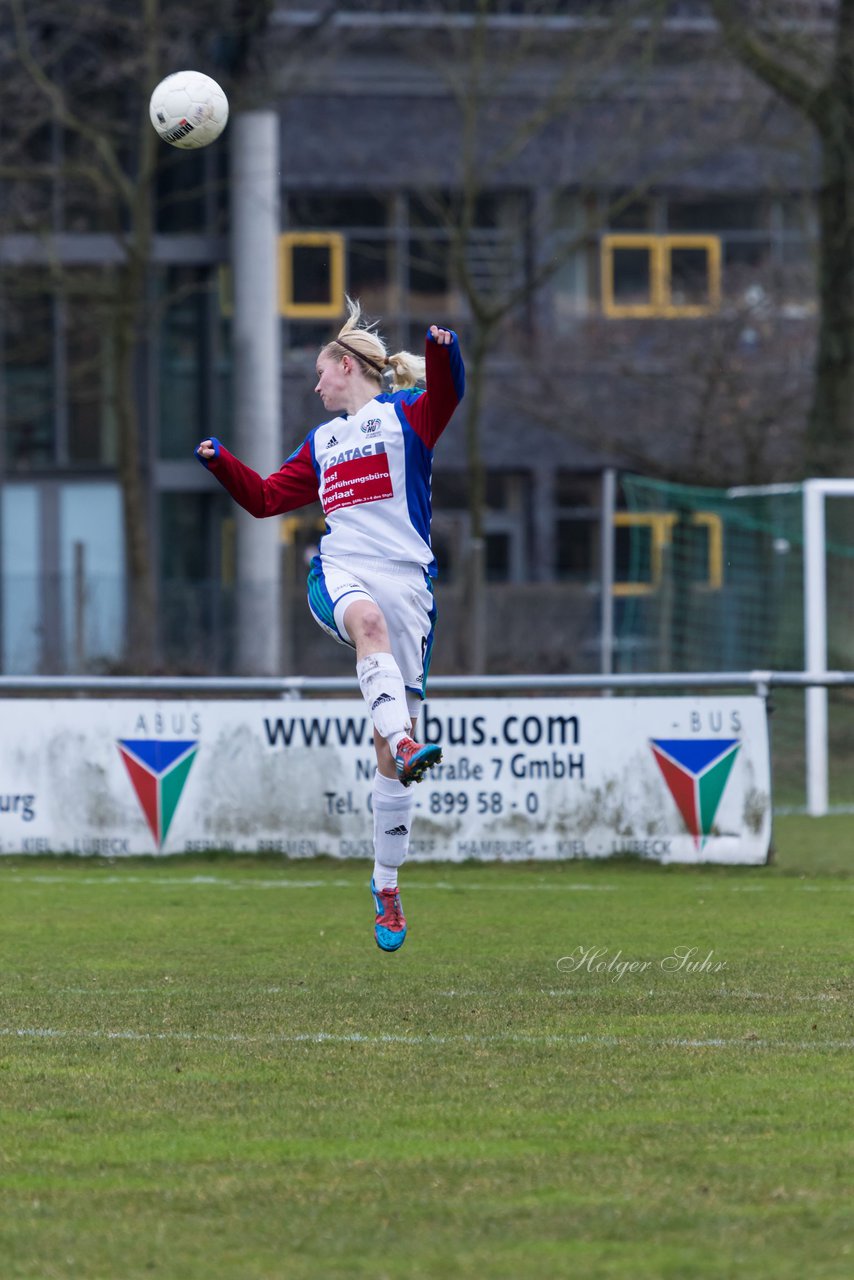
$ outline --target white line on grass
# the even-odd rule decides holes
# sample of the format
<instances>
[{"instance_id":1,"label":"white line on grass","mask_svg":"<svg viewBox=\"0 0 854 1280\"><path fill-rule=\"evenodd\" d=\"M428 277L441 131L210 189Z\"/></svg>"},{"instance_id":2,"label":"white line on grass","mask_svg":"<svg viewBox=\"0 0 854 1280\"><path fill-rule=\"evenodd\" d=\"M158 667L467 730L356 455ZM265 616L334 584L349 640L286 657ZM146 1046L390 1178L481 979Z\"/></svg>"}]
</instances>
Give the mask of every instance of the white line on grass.
<instances>
[{"instance_id":1,"label":"white line on grass","mask_svg":"<svg viewBox=\"0 0 854 1280\"><path fill-rule=\"evenodd\" d=\"M21 1039L48 1040L201 1043L246 1045L359 1044L369 1046L398 1045L414 1047L449 1046L460 1044L487 1045L507 1045L580 1046L630 1048L697 1048L793 1050L797 1051L854 1050L854 1039L799 1042L753 1037L736 1038L644 1037L625 1037L582 1033L548 1034L510 1033L480 1036L463 1033L454 1035L380 1034L315 1032L250 1036L237 1033L223 1034L191 1032L149 1032L129 1030L69 1029L29 1027L0 1027L0 1037Z\"/></svg>"},{"instance_id":2,"label":"white line on grass","mask_svg":"<svg viewBox=\"0 0 854 1280\"><path fill-rule=\"evenodd\" d=\"M438 997L448 999L485 999L530 998L532 994L557 999L597 997L601 994L601 986L591 983L588 987L540 988L533 992L529 988L520 988L514 991L485 989L445 989L435 993ZM37 989L47 991L54 995L89 996L99 998L112 998L146 994L154 994L170 997L186 995L189 988L173 981L158 986L120 987L103 988L97 987L37 985ZM843 999L842 993L796 994L720 989L709 992L712 997L728 1000L820 1002L837 1002ZM286 989L280 986L240 988L244 995L261 994L282 994ZM645 989L645 995L669 997L675 988L668 984L654 989ZM294 987L289 993L297 996L309 993L309 988Z\"/></svg>"},{"instance_id":3,"label":"white line on grass","mask_svg":"<svg viewBox=\"0 0 854 1280\"><path fill-rule=\"evenodd\" d=\"M246 889L327 889L332 888L363 889L368 880L325 879L321 880L279 879L254 880L250 879L233 880L222 877L199 876L187 877L148 877L133 875L88 876L28 875L3 876L0 870L0 882L19 884L60 884L64 886L115 886L138 885L173 888L182 886L207 888ZM533 892L537 891L602 892L615 892L620 885L570 884L539 882L528 885L512 885L469 883L454 883L446 881L424 882L414 881L405 885L407 891L421 889L461 892Z\"/></svg>"},{"instance_id":4,"label":"white line on grass","mask_svg":"<svg viewBox=\"0 0 854 1280\"><path fill-rule=\"evenodd\" d=\"M723 989L710 991L711 996L726 1000L754 1000L814 1002L836 1002L843 998L841 993L789 994ZM436 993L439 997L451 999L481 999L495 998L500 999L526 997L530 998L532 992L528 989L518 989L514 991L482 989L447 989ZM588 987L540 988L535 993L550 998L581 998L601 995L602 986L592 983ZM675 986L669 984L645 990L646 996L660 996L669 997L673 992ZM59 995L63 989L52 989Z\"/></svg>"},{"instance_id":5,"label":"white line on grass","mask_svg":"<svg viewBox=\"0 0 854 1280\"><path fill-rule=\"evenodd\" d=\"M0 864L0 883L98 887L122 887L136 885L174 889L178 887L203 888L218 888L236 891L246 890L363 889L368 879L350 880L339 878L305 880L286 878L256 880L197 875L188 877L172 876L149 877L130 874L90 875L4 874ZM458 893L475 892L505 893L558 892L601 892L636 891L634 884L619 884L567 883L541 880L531 884L505 884L497 883L407 880L403 888L405 892L428 890L450 891ZM741 885L724 884L718 885L706 881L696 888L706 894L718 889L735 893L765 893L771 886L759 884ZM813 893L854 891L854 880L822 884L800 883L792 886L800 891Z\"/></svg>"}]
</instances>

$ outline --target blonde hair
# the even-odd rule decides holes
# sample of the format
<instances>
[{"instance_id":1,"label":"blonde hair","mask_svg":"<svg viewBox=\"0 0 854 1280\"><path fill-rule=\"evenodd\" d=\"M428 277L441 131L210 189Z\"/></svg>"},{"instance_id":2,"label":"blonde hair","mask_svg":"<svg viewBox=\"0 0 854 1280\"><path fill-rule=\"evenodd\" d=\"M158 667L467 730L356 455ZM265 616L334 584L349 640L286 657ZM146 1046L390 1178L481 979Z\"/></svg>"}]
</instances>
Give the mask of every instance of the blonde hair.
<instances>
[{"instance_id":1,"label":"blonde hair","mask_svg":"<svg viewBox=\"0 0 854 1280\"><path fill-rule=\"evenodd\" d=\"M391 387L394 392L414 387L425 379L425 359L403 350L389 356L385 343L377 332L374 324L363 323L360 302L347 297L348 319L339 331L337 337L321 349L321 354L328 355L340 363L346 353L357 358L361 372L381 385L387 370L391 375Z\"/></svg>"}]
</instances>

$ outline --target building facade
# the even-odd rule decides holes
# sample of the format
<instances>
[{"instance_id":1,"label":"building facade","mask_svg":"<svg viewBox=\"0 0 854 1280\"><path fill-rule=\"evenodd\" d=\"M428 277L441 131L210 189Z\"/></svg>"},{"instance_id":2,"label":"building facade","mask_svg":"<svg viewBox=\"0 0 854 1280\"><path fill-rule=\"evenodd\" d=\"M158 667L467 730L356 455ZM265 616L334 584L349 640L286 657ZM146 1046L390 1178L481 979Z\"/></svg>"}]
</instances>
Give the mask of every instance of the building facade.
<instances>
[{"instance_id":1,"label":"building facade","mask_svg":"<svg viewBox=\"0 0 854 1280\"><path fill-rule=\"evenodd\" d=\"M484 346L475 446L465 403L436 450L434 479L435 539L443 629L435 670L465 669L472 465L485 470L484 533L490 670L587 670L598 665L602 471L619 467L710 483L771 480L795 474L814 331L815 158L812 140L788 113L726 60L702 5L653 34L585 24L584 5L555 6L552 15L509 4L481 30L465 4L443 14L388 4L276 7L270 20L263 100L236 93L232 108L272 107L280 116L282 460L322 416L313 389L316 349L338 329L346 291L377 319L392 349L419 349L431 321L458 329L467 359ZM120 422L112 380L115 334L98 299L124 253L109 208L82 196L73 174L74 140L54 122L26 180L6 181L0 240L3 291L0 660L4 673L123 669L127 611ZM233 403L231 382L228 136L198 153L159 148L145 324L136 344L137 406L157 598L159 670L200 672L233 671L235 508L192 456L206 434L232 440L241 405ZM320 533L316 509L281 520L285 610L282 670L315 673L341 669L347 657L317 643L301 599L305 562Z\"/></svg>"}]
</instances>

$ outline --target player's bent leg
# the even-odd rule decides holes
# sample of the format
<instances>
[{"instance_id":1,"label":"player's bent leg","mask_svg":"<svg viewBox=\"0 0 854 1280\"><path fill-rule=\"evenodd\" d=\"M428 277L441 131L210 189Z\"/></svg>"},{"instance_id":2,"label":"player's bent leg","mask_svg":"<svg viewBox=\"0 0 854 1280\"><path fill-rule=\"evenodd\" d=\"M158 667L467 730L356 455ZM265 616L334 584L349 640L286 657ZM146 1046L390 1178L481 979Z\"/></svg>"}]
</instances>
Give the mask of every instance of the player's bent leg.
<instances>
[{"instance_id":1,"label":"player's bent leg","mask_svg":"<svg viewBox=\"0 0 854 1280\"><path fill-rule=\"evenodd\" d=\"M374 600L362 597L356 599L343 610L343 624L356 649L358 660L374 652L390 652L391 647L387 624L383 612Z\"/></svg>"},{"instance_id":2,"label":"player's bent leg","mask_svg":"<svg viewBox=\"0 0 854 1280\"><path fill-rule=\"evenodd\" d=\"M399 740L409 731L409 717L405 684L398 665L390 650L390 642L384 616L376 604L365 600L356 600L344 613L344 624L356 648L357 659L356 670L360 688L372 719L375 730L395 750Z\"/></svg>"}]
</instances>

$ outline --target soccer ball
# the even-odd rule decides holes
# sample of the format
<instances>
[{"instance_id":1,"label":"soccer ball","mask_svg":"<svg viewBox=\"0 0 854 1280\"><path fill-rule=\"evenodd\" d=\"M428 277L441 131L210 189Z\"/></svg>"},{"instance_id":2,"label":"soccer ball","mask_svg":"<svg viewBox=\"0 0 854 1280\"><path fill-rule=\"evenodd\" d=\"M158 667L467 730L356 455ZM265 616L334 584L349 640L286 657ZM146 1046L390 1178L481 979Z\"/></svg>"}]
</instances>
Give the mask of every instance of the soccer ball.
<instances>
[{"instance_id":1,"label":"soccer ball","mask_svg":"<svg viewBox=\"0 0 854 1280\"><path fill-rule=\"evenodd\" d=\"M220 135L226 124L229 112L227 97L216 81L204 74L193 70L178 71L165 78L153 91L150 102L150 119L157 133L166 142L181 149L194 149L208 145Z\"/></svg>"}]
</instances>

